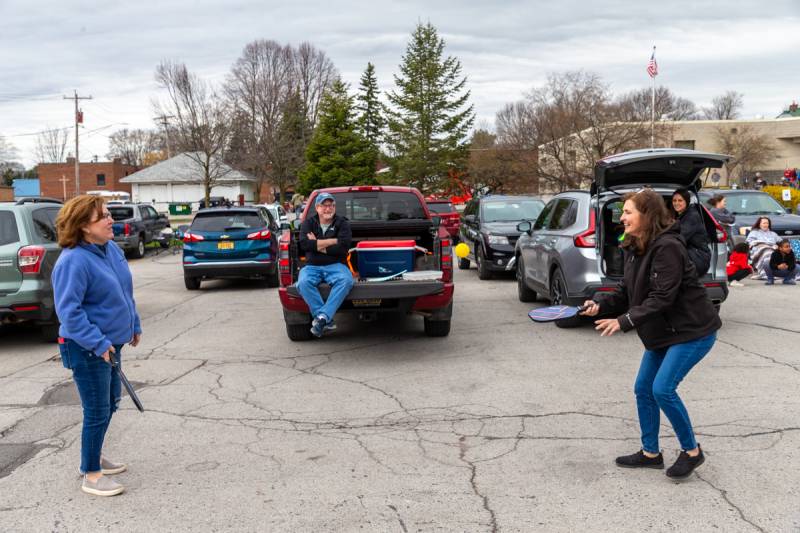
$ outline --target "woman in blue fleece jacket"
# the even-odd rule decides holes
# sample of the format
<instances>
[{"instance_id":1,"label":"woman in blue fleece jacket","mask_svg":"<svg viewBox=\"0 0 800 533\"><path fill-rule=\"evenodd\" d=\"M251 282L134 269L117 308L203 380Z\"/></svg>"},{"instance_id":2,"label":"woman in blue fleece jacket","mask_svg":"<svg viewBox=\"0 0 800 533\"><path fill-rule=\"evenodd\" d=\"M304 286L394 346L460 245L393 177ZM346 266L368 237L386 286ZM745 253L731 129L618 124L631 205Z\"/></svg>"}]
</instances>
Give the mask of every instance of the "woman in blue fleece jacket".
<instances>
[{"instance_id":1,"label":"woman in blue fleece jacket","mask_svg":"<svg viewBox=\"0 0 800 533\"><path fill-rule=\"evenodd\" d=\"M101 451L108 426L121 398L121 385L117 373L113 372L109 361L112 356L119 361L123 343L138 345L141 334L140 320L136 311L131 274L123 253L113 241L113 220L102 199L94 196L82 195L69 200L62 208L56 221L59 243L63 248L52 275L56 310L60 323L59 344L63 365L72 370L81 400L84 416L81 441L81 471L84 475L81 489L87 493L102 496L110 496L122 493L125 487L104 475L122 473L127 465L116 463L103 456Z\"/></svg>"}]
</instances>

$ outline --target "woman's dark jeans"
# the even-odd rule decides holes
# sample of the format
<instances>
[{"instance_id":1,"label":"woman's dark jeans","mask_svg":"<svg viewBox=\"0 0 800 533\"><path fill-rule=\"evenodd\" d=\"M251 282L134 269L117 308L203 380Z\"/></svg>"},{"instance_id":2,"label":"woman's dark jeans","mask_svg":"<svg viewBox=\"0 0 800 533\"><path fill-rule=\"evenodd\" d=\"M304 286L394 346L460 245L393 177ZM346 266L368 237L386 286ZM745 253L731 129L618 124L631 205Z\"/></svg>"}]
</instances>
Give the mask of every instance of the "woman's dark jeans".
<instances>
[{"instance_id":1,"label":"woman's dark jeans","mask_svg":"<svg viewBox=\"0 0 800 533\"><path fill-rule=\"evenodd\" d=\"M118 375L103 358L95 355L69 339L64 339L59 346L64 367L71 369L80 397L84 414L81 441L81 462L80 471L84 473L101 471L100 458L105 435L113 413L117 410L121 396L121 383ZM115 345L117 361L121 362L121 353L122 345Z\"/></svg>"},{"instance_id":2,"label":"woman's dark jeans","mask_svg":"<svg viewBox=\"0 0 800 533\"><path fill-rule=\"evenodd\" d=\"M635 386L635 392L641 432L643 450L650 453L659 453L660 410L664 412L671 423L683 450L691 450L698 447L687 410L676 391L679 384L688 373L712 348L716 339L716 332L707 336L687 342L673 345L662 349L645 351L641 363Z\"/></svg>"}]
</instances>

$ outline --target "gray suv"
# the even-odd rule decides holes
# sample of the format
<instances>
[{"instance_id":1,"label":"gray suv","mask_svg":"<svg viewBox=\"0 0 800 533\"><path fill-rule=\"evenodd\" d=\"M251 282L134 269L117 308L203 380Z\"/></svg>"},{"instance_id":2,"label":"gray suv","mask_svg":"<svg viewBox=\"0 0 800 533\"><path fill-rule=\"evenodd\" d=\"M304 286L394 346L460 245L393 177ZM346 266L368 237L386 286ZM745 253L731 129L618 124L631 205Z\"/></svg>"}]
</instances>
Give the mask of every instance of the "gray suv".
<instances>
[{"instance_id":1,"label":"gray suv","mask_svg":"<svg viewBox=\"0 0 800 533\"><path fill-rule=\"evenodd\" d=\"M57 200L34 198L10 202L0 203L0 324L11 324L29 321L41 326L44 337L48 340L55 340L58 336L58 321L55 312L51 279L51 273L61 250L58 244L54 222L62 204Z\"/></svg>"},{"instance_id":2,"label":"gray suv","mask_svg":"<svg viewBox=\"0 0 800 533\"><path fill-rule=\"evenodd\" d=\"M684 187L694 192L694 198L690 207L701 211L711 243L711 267L702 280L710 298L717 307L726 299L728 293L726 269L727 258L726 235L722 228L698 201L697 192L701 188L700 172L706 168L718 168L727 160L728 156L676 149L653 149L628 152L605 158L596 164L594 181L590 191L579 190L563 192L553 197L535 221L524 221L518 225L521 235L515 246L516 271L519 301L532 302L540 295L555 305L577 305L601 292L613 291L623 276L623 257L618 241L624 230L620 222L623 194L647 186L662 194L669 203L675 188ZM556 323L561 326L578 325L582 319L578 317Z\"/></svg>"}]
</instances>

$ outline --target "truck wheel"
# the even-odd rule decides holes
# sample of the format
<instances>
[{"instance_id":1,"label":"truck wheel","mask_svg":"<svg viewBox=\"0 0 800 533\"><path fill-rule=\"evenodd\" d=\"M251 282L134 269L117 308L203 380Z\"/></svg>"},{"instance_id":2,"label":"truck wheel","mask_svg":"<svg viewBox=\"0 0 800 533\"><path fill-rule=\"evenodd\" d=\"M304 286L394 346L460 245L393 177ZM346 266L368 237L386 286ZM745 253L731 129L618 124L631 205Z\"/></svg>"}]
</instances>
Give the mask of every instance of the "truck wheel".
<instances>
[{"instance_id":1,"label":"truck wheel","mask_svg":"<svg viewBox=\"0 0 800 533\"><path fill-rule=\"evenodd\" d=\"M425 334L430 337L444 337L449 334L451 325L451 320L441 320L435 321L424 318L424 326Z\"/></svg>"},{"instance_id":2,"label":"truck wheel","mask_svg":"<svg viewBox=\"0 0 800 533\"><path fill-rule=\"evenodd\" d=\"M287 334L290 340L295 341L306 341L311 339L312 335L310 330L311 326L310 321L309 323L297 324L286 324L286 328Z\"/></svg>"},{"instance_id":3,"label":"truck wheel","mask_svg":"<svg viewBox=\"0 0 800 533\"><path fill-rule=\"evenodd\" d=\"M490 271L483 252L482 247L478 246L477 251L475 255L476 259L476 265L478 272L478 276L480 280L488 280L492 278L492 272Z\"/></svg>"},{"instance_id":4,"label":"truck wheel","mask_svg":"<svg viewBox=\"0 0 800 533\"><path fill-rule=\"evenodd\" d=\"M143 258L145 251L145 247L144 236L140 235L136 244L136 246L130 253L130 258Z\"/></svg>"},{"instance_id":5,"label":"truck wheel","mask_svg":"<svg viewBox=\"0 0 800 533\"><path fill-rule=\"evenodd\" d=\"M199 277L195 277L184 275L185 287L189 290L198 290L201 284L201 280Z\"/></svg>"},{"instance_id":6,"label":"truck wheel","mask_svg":"<svg viewBox=\"0 0 800 533\"><path fill-rule=\"evenodd\" d=\"M517 283L518 298L520 302L535 302L537 299L537 293L533 290L529 288L524 279L524 267L522 262L522 258L520 255L517 265L516 273Z\"/></svg>"}]
</instances>

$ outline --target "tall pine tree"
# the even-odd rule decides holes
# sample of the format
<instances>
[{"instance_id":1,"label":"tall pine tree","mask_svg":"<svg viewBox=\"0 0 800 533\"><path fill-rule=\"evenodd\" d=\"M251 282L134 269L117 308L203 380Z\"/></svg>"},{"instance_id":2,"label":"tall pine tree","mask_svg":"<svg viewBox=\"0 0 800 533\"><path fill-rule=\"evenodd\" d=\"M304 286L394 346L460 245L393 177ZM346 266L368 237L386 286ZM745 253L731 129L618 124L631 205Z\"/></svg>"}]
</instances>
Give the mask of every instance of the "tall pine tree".
<instances>
[{"instance_id":1,"label":"tall pine tree","mask_svg":"<svg viewBox=\"0 0 800 533\"><path fill-rule=\"evenodd\" d=\"M307 163L300 176L300 191L305 194L322 187L343 186L376 183L375 176L376 154L371 146L358 131L353 108L353 97L348 95L346 85L338 79L326 93L320 105L319 123L306 151Z\"/></svg>"},{"instance_id":2,"label":"tall pine tree","mask_svg":"<svg viewBox=\"0 0 800 533\"><path fill-rule=\"evenodd\" d=\"M438 190L446 181L448 168L464 166L467 154L467 134L473 123L475 116L472 105L468 105L470 92L465 89L467 79L461 75L461 63L453 56L444 57L445 41L438 37L436 29L429 23L418 25L413 33L400 66L400 75L394 77L397 90L387 94L390 105L387 120L388 130L387 143L391 150L393 175L397 181L412 185L426 192Z\"/></svg>"},{"instance_id":3,"label":"tall pine tree","mask_svg":"<svg viewBox=\"0 0 800 533\"><path fill-rule=\"evenodd\" d=\"M374 148L378 154L383 135L383 130L385 122L381 112L381 104L378 97L379 93L377 79L375 75L375 69L373 63L368 63L366 69L362 75L360 82L356 108L359 113L358 122L360 131L363 136Z\"/></svg>"}]
</instances>

